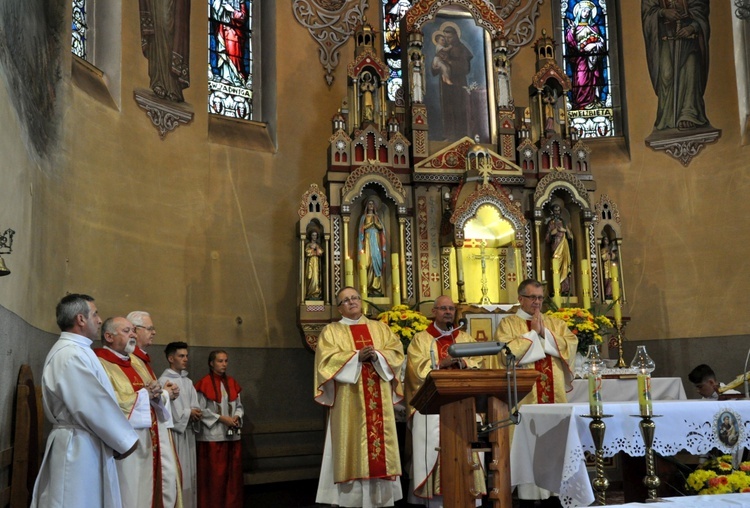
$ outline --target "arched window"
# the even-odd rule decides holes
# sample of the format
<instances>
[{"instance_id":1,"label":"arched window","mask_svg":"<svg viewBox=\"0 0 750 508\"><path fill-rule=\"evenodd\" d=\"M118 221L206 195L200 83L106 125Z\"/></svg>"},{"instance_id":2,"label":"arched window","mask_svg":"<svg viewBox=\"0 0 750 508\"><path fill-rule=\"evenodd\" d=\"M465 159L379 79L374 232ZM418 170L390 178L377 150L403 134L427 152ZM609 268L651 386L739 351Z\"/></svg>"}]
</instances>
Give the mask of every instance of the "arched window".
<instances>
[{"instance_id":1,"label":"arched window","mask_svg":"<svg viewBox=\"0 0 750 508\"><path fill-rule=\"evenodd\" d=\"M397 89L401 87L403 82L402 73L402 58L400 28L400 24L401 20L405 14L412 6L412 0L383 0L383 40L385 61L389 68L389 76L387 84L388 99L395 101Z\"/></svg>"},{"instance_id":2,"label":"arched window","mask_svg":"<svg viewBox=\"0 0 750 508\"><path fill-rule=\"evenodd\" d=\"M568 114L571 130L576 129L579 138L623 136L621 114L618 44L615 2L604 0L558 0L552 4L557 6L554 16L557 27L557 38L561 43L562 65L571 81L571 90L568 95Z\"/></svg>"},{"instance_id":3,"label":"arched window","mask_svg":"<svg viewBox=\"0 0 750 508\"><path fill-rule=\"evenodd\" d=\"M248 120L254 119L257 115L254 81L256 63L254 57L258 44L258 38L254 30L257 13L254 9L259 2L251 0L208 0L209 18L208 34L209 54L208 111L213 114L233 118Z\"/></svg>"}]
</instances>

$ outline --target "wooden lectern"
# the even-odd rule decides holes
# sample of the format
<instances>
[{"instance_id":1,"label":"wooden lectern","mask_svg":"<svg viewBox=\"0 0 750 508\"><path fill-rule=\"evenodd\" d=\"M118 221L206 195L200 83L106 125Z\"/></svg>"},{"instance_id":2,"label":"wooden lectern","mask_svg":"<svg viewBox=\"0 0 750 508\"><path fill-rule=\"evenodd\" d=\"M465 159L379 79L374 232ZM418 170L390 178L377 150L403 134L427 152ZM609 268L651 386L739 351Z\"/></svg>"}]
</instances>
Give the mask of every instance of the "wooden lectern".
<instances>
[{"instance_id":1,"label":"wooden lectern","mask_svg":"<svg viewBox=\"0 0 750 508\"><path fill-rule=\"evenodd\" d=\"M476 415L476 397L487 397L487 422L492 423L506 420L509 416L506 370L432 370L410 404L423 414L440 414L440 440L441 480L444 508L474 508L479 493L473 491L473 471L482 466L473 460L472 443L478 442ZM511 508L512 504L510 477L510 447L508 427L504 427L489 433L492 457L489 463L492 479L488 486L488 495L493 501L492 508ZM531 390L539 373L528 369L516 370L517 389L519 400Z\"/></svg>"}]
</instances>

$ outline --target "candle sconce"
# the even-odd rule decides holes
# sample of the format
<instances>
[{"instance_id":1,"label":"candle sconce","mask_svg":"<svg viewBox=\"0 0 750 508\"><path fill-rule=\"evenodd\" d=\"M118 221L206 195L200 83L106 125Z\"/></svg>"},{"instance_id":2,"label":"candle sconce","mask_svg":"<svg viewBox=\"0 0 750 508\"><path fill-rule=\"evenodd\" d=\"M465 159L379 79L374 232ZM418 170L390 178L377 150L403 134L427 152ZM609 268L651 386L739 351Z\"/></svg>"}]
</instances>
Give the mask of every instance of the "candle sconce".
<instances>
[{"instance_id":1,"label":"candle sconce","mask_svg":"<svg viewBox=\"0 0 750 508\"><path fill-rule=\"evenodd\" d=\"M9 228L0 235L0 254L8 254L12 253L12 247L13 239L15 231ZM11 273L6 264L4 259L0 256L0 276L5 276Z\"/></svg>"}]
</instances>

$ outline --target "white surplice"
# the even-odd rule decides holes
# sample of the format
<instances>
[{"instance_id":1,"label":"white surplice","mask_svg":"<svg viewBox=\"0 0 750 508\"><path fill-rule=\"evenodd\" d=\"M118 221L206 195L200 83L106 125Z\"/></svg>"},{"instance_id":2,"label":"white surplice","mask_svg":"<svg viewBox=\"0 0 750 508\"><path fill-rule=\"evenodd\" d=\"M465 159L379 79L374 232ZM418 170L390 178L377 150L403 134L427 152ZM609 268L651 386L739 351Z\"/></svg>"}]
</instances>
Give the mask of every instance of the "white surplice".
<instances>
[{"instance_id":1,"label":"white surplice","mask_svg":"<svg viewBox=\"0 0 750 508\"><path fill-rule=\"evenodd\" d=\"M122 413L109 380L98 359L90 348L92 341L85 337L64 331L50 351L45 361L41 383L44 411L53 428L48 438L44 459L34 488L32 508L121 508L121 498L113 450L123 453L129 450L137 440L136 433Z\"/></svg>"},{"instance_id":2,"label":"white surplice","mask_svg":"<svg viewBox=\"0 0 750 508\"><path fill-rule=\"evenodd\" d=\"M188 372L183 370L179 373L172 369L166 369L158 380L163 386L168 380L180 388L179 396L171 402L172 417L174 425L172 429L172 435L179 459L182 473L183 504L184 508L193 508L197 506L196 472L196 433L200 426L200 422L190 422L191 409L200 409L200 406L197 393L192 382L188 377Z\"/></svg>"}]
</instances>

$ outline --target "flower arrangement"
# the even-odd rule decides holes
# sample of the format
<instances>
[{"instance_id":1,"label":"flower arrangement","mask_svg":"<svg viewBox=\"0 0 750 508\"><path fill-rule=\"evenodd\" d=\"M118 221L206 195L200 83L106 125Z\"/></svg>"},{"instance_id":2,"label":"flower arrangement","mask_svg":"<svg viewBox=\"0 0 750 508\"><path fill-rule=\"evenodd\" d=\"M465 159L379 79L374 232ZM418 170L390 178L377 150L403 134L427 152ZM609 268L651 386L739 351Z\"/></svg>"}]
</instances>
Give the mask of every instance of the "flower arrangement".
<instances>
[{"instance_id":1,"label":"flower arrangement","mask_svg":"<svg viewBox=\"0 0 750 508\"><path fill-rule=\"evenodd\" d=\"M378 315L378 319L387 324L390 328L401 340L405 352L409 344L415 333L425 330L429 326L430 322L427 317L418 311L412 309L406 305L396 305L389 310L382 312Z\"/></svg>"},{"instance_id":2,"label":"flower arrangement","mask_svg":"<svg viewBox=\"0 0 750 508\"><path fill-rule=\"evenodd\" d=\"M750 461L740 462L739 469L734 469L732 465L732 458L729 454L708 460L687 477L686 486L688 494L694 495L740 493L750 493Z\"/></svg>"},{"instance_id":3,"label":"flower arrangement","mask_svg":"<svg viewBox=\"0 0 750 508\"><path fill-rule=\"evenodd\" d=\"M600 345L603 341L603 333L606 333L612 326L612 322L604 315L594 315L588 310L581 308L570 308L562 307L555 310L548 310L546 314L563 320L578 339L577 352L583 355L587 354L589 345Z\"/></svg>"}]
</instances>

